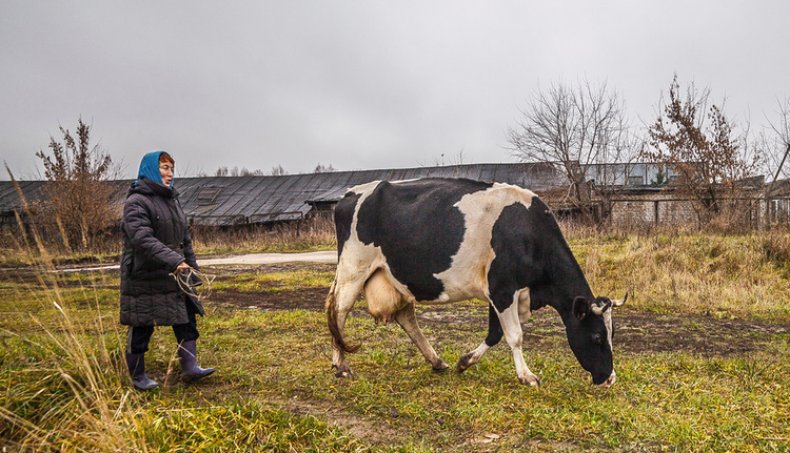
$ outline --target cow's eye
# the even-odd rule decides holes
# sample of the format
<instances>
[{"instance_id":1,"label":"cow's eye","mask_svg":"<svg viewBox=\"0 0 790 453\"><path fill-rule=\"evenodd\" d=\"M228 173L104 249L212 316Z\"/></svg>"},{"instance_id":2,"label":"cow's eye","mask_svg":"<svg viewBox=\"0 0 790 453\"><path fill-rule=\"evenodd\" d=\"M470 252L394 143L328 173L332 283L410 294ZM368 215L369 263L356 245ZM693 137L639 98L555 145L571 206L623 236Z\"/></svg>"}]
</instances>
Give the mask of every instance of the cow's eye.
<instances>
[{"instance_id":1,"label":"cow's eye","mask_svg":"<svg viewBox=\"0 0 790 453\"><path fill-rule=\"evenodd\" d=\"M597 344L601 344L602 342L602 338L600 334L596 333L597 334L593 334L592 339L593 342Z\"/></svg>"}]
</instances>

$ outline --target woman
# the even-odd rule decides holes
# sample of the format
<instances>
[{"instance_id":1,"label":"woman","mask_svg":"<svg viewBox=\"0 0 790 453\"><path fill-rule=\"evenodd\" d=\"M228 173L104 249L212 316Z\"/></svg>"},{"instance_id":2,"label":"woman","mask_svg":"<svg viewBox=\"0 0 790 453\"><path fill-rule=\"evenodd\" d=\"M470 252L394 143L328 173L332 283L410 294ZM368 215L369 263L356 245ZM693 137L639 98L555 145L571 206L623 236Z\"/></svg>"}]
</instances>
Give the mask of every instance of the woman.
<instances>
[{"instance_id":1,"label":"woman","mask_svg":"<svg viewBox=\"0 0 790 453\"><path fill-rule=\"evenodd\" d=\"M212 368L203 369L196 362L196 341L199 336L196 324L196 314L205 315L199 301L183 293L174 277L176 273L198 268L185 215L177 199L178 194L173 185L174 159L165 151L152 151L143 157L136 180L130 189L125 202L121 227L124 237L124 248L121 263L121 295L120 318L121 324L129 326L126 353L127 365L135 387L141 390L149 390L158 387L158 383L145 374L144 356L156 325L171 325L177 338L182 380L194 381L215 372Z\"/></svg>"}]
</instances>

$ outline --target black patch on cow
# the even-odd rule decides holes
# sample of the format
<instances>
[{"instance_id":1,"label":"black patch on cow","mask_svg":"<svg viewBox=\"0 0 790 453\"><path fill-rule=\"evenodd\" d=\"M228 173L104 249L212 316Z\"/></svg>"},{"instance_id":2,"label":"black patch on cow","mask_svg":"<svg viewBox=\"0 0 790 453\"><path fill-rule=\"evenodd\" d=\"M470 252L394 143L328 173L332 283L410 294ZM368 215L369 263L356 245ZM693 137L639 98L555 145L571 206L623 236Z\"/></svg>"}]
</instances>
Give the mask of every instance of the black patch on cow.
<instances>
[{"instance_id":1,"label":"black patch on cow","mask_svg":"<svg viewBox=\"0 0 790 453\"><path fill-rule=\"evenodd\" d=\"M503 330L500 323L499 318L493 306L489 304L489 316L488 333L485 342L487 346L492 347L499 343L503 336Z\"/></svg>"},{"instance_id":2,"label":"black patch on cow","mask_svg":"<svg viewBox=\"0 0 790 453\"><path fill-rule=\"evenodd\" d=\"M530 288L531 309L535 310L550 304L562 314L572 309L572 303L575 297L582 296L589 300L593 299L589 286L558 225L548 206L540 198L534 197L529 208L520 203L515 203L504 208L494 225L491 244L496 256L489 271L489 287L497 309L501 312L512 304L513 295L516 290L526 287Z\"/></svg>"},{"instance_id":3,"label":"black patch on cow","mask_svg":"<svg viewBox=\"0 0 790 453\"><path fill-rule=\"evenodd\" d=\"M546 264L545 260L540 260L543 254L541 244L546 241L546 236L551 234L539 217L544 215L545 205L538 198L534 198L529 208L517 202L504 208L493 226L491 245L496 255L489 270L488 276L490 296L496 308L500 313L512 305L515 292L526 287L531 288L544 279ZM536 239L544 234L543 241Z\"/></svg>"},{"instance_id":4,"label":"black patch on cow","mask_svg":"<svg viewBox=\"0 0 790 453\"><path fill-rule=\"evenodd\" d=\"M342 250L350 235L354 212L358 201L361 195L353 192L348 192L338 203L335 208L334 215L336 231L336 235L338 243L338 259L342 253Z\"/></svg>"},{"instance_id":5,"label":"black patch on cow","mask_svg":"<svg viewBox=\"0 0 790 453\"><path fill-rule=\"evenodd\" d=\"M394 184L385 181L379 184L364 201L359 209L357 231L359 239L364 243L381 247L393 276L408 287L417 300L436 300L444 290L443 284L433 276L450 268L452 259L459 249L465 232L463 213L454 205L466 194L488 189L492 184L471 180L430 178Z\"/></svg>"}]
</instances>

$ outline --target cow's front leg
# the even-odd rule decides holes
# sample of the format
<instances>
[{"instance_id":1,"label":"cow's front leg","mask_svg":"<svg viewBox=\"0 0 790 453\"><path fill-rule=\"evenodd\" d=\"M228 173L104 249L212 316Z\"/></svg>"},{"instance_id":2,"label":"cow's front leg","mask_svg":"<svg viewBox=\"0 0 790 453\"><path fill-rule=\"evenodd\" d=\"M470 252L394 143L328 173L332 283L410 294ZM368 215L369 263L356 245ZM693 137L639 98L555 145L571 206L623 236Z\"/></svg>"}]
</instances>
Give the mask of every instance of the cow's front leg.
<instances>
[{"instance_id":1,"label":"cow's front leg","mask_svg":"<svg viewBox=\"0 0 790 453\"><path fill-rule=\"evenodd\" d=\"M538 387L540 384L540 379L530 371L524 359L522 350L523 334L518 311L518 292L513 303L501 312L499 312L499 318L505 338L512 351L518 378L522 384Z\"/></svg>"},{"instance_id":2,"label":"cow's front leg","mask_svg":"<svg viewBox=\"0 0 790 453\"><path fill-rule=\"evenodd\" d=\"M396 312L394 315L396 321L400 325L427 360L431 364L434 371L445 371L449 366L438 355L425 337L418 325L416 318L415 307L413 303L408 303L405 307Z\"/></svg>"},{"instance_id":3,"label":"cow's front leg","mask_svg":"<svg viewBox=\"0 0 790 453\"><path fill-rule=\"evenodd\" d=\"M488 333L484 342L480 344L477 348L461 356L456 366L456 370L461 373L479 361L488 349L494 346L501 340L503 333L499 318L492 304L489 304L489 314Z\"/></svg>"}]
</instances>

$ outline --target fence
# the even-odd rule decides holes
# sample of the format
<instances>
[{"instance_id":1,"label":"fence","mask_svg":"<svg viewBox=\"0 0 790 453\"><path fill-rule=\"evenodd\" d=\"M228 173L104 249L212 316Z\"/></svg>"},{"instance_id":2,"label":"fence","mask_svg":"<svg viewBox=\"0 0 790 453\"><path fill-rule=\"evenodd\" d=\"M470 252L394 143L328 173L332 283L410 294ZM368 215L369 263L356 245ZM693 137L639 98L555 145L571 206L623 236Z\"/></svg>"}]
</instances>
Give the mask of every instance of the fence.
<instances>
[{"instance_id":1,"label":"fence","mask_svg":"<svg viewBox=\"0 0 790 453\"><path fill-rule=\"evenodd\" d=\"M694 201L684 198L641 199L635 198L616 198L609 200L610 208L609 222L614 225L674 225L695 224L699 222L693 205ZM790 221L790 197L769 199L741 197L721 199L720 201L724 208L732 210L727 214L731 224L757 229Z\"/></svg>"}]
</instances>

